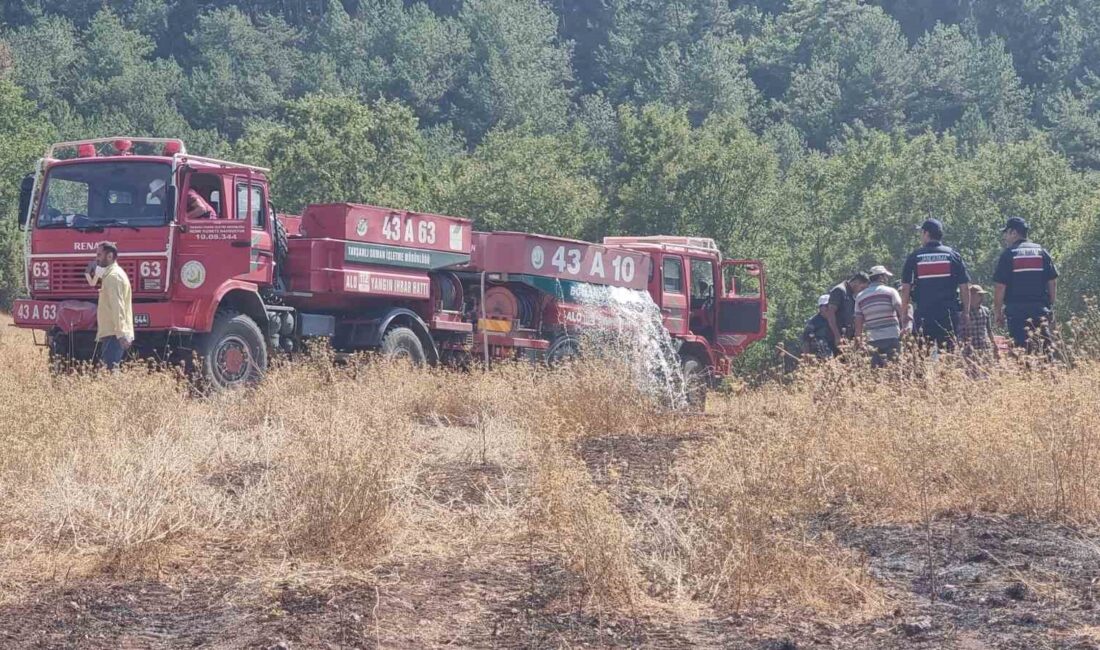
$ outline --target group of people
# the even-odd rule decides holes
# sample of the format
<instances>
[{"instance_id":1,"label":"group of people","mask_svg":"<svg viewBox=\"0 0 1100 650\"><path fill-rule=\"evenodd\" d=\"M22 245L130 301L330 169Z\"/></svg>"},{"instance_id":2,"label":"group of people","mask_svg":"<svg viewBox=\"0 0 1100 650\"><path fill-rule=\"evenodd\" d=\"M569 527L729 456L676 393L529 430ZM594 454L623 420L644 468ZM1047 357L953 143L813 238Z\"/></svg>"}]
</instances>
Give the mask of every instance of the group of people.
<instances>
[{"instance_id":1,"label":"group of people","mask_svg":"<svg viewBox=\"0 0 1100 650\"><path fill-rule=\"evenodd\" d=\"M993 312L983 304L988 291L973 282L961 254L943 243L944 225L937 219L927 219L919 228L923 245L907 257L901 273L900 289L892 285L893 274L882 264L855 274L818 298L818 312L807 322L802 335L803 352L826 358L839 355L848 343L868 344L874 366L882 367L898 354L902 335L914 334L939 349L950 351L959 349L968 356L998 354L992 324L1006 325L1014 344L1022 348L1050 345L1057 286L1058 271L1048 251L1028 239L1030 228L1024 218L1009 218L1002 231L1003 250L994 269Z\"/></svg>"}]
</instances>

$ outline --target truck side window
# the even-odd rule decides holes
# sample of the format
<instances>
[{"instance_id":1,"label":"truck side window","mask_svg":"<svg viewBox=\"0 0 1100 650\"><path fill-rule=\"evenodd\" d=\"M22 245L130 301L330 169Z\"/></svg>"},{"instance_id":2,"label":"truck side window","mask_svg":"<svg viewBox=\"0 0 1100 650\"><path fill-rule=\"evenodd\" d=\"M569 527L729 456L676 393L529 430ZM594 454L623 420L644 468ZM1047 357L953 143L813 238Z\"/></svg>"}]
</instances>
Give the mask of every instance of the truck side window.
<instances>
[{"instance_id":1,"label":"truck side window","mask_svg":"<svg viewBox=\"0 0 1100 650\"><path fill-rule=\"evenodd\" d=\"M691 283L691 309L701 309L709 299L714 298L714 264L711 260L690 259Z\"/></svg>"},{"instance_id":2,"label":"truck side window","mask_svg":"<svg viewBox=\"0 0 1100 650\"><path fill-rule=\"evenodd\" d=\"M190 176L189 183L190 190L195 192L215 211L215 218L225 218L225 207L221 199L221 177L211 174L194 173ZM189 207L186 195L181 203L185 215Z\"/></svg>"},{"instance_id":3,"label":"truck side window","mask_svg":"<svg viewBox=\"0 0 1100 650\"><path fill-rule=\"evenodd\" d=\"M726 290L726 297L755 298L760 298L760 268L754 265L730 265L723 268L724 283Z\"/></svg>"},{"instance_id":4,"label":"truck side window","mask_svg":"<svg viewBox=\"0 0 1100 650\"><path fill-rule=\"evenodd\" d=\"M677 257L665 257L663 261L663 288L665 292L683 293L683 267L682 260Z\"/></svg>"},{"instance_id":5,"label":"truck side window","mask_svg":"<svg viewBox=\"0 0 1100 650\"><path fill-rule=\"evenodd\" d=\"M254 228L261 229L265 226L266 204L263 194L263 187L256 185L251 185L251 215L248 214L249 206L249 186L239 183L236 187L236 219L243 219L248 218Z\"/></svg>"}]
</instances>

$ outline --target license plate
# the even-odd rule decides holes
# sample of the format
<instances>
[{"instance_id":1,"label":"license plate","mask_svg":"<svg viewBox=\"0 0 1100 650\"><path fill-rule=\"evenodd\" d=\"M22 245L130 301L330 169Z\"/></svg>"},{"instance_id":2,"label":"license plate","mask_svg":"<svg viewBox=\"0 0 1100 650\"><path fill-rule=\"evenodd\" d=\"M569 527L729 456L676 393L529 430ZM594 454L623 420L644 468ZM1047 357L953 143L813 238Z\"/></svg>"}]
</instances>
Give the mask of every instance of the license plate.
<instances>
[{"instance_id":1,"label":"license plate","mask_svg":"<svg viewBox=\"0 0 1100 650\"><path fill-rule=\"evenodd\" d=\"M53 325L57 322L58 310L58 303L24 300L16 300L13 306L13 316L17 325Z\"/></svg>"}]
</instances>

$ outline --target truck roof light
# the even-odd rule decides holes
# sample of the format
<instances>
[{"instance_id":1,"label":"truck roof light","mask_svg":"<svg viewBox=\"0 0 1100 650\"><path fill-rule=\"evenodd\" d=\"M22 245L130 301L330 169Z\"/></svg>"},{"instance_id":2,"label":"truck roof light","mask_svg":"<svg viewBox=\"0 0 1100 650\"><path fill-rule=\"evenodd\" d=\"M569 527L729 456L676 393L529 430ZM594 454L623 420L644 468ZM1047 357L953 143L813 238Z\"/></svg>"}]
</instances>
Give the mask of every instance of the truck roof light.
<instances>
[{"instance_id":1,"label":"truck roof light","mask_svg":"<svg viewBox=\"0 0 1100 650\"><path fill-rule=\"evenodd\" d=\"M90 143L83 143L78 146L77 153L79 158L88 158L96 156L96 150L94 144Z\"/></svg>"},{"instance_id":2,"label":"truck roof light","mask_svg":"<svg viewBox=\"0 0 1100 650\"><path fill-rule=\"evenodd\" d=\"M163 155L169 157L174 156L182 151L182 143L177 140L171 140L166 142L163 149Z\"/></svg>"},{"instance_id":3,"label":"truck roof light","mask_svg":"<svg viewBox=\"0 0 1100 650\"><path fill-rule=\"evenodd\" d=\"M132 142L127 139L119 139L114 141L114 146L117 152L122 155L126 155L129 153L132 146Z\"/></svg>"}]
</instances>

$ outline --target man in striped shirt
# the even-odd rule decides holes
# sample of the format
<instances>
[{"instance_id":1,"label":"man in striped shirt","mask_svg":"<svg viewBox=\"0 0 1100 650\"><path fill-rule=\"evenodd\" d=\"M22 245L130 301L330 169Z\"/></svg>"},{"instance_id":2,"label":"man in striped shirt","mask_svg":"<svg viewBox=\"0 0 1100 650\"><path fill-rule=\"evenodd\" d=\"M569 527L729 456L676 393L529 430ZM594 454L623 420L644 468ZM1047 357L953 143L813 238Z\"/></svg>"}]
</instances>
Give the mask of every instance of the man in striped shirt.
<instances>
[{"instance_id":1,"label":"man in striped shirt","mask_svg":"<svg viewBox=\"0 0 1100 650\"><path fill-rule=\"evenodd\" d=\"M902 299L898 291L886 284L893 274L882 265L871 268L869 272L871 284L855 298L855 337L861 341L864 334L872 349L872 364L876 367L884 367L888 361L897 356L900 349L901 324L903 320Z\"/></svg>"}]
</instances>

